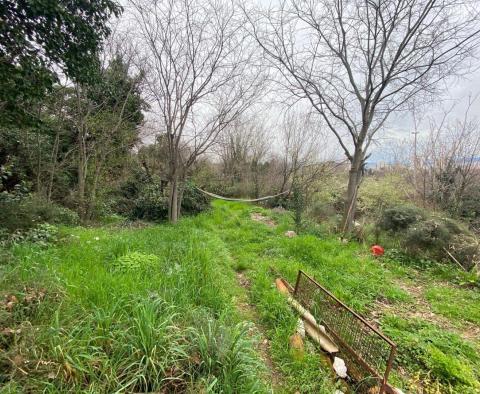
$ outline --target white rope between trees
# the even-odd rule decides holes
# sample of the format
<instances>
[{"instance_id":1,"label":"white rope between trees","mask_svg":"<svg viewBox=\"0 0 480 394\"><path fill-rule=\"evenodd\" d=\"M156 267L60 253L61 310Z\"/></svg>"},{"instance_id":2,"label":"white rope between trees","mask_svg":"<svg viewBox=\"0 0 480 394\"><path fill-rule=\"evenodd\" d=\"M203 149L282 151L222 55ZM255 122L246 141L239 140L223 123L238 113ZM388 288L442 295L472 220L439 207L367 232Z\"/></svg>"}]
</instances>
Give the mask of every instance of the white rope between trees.
<instances>
[{"instance_id":1,"label":"white rope between trees","mask_svg":"<svg viewBox=\"0 0 480 394\"><path fill-rule=\"evenodd\" d=\"M280 196L289 192L288 190L277 194L275 195L267 196L255 199L249 199L231 198L218 195L201 189L197 187L196 188L196 189L208 196L218 199L229 201L250 202L257 202L266 200Z\"/></svg>"}]
</instances>

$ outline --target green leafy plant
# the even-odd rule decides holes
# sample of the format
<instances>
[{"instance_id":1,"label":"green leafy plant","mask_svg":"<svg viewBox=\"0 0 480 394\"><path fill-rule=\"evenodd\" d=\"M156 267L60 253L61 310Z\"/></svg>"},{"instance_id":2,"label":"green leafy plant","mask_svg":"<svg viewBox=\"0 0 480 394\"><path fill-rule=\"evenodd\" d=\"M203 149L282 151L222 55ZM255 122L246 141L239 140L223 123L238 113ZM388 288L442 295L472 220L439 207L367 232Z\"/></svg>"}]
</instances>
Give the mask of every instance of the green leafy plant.
<instances>
[{"instance_id":1,"label":"green leafy plant","mask_svg":"<svg viewBox=\"0 0 480 394\"><path fill-rule=\"evenodd\" d=\"M432 219L430 220L426 220L409 227L405 235L405 245L410 251L415 252L424 249L434 250L440 252L443 248L447 246L451 236L446 227L440 222Z\"/></svg>"},{"instance_id":2,"label":"green leafy plant","mask_svg":"<svg viewBox=\"0 0 480 394\"><path fill-rule=\"evenodd\" d=\"M475 366L480 362L475 346L456 335L443 330L432 324L419 319L412 319L406 320L389 314L383 321L382 326L383 331L393 339L399 347L397 358L397 363L411 371L417 371L423 368L425 372L430 371L432 377L448 385L452 385L457 390L462 390L463 385L472 388L480 388Z\"/></svg>"},{"instance_id":3,"label":"green leafy plant","mask_svg":"<svg viewBox=\"0 0 480 394\"><path fill-rule=\"evenodd\" d=\"M57 226L46 223L40 223L34 227L27 230L23 231L18 230L12 234L5 231L0 232L0 244L6 246L14 244L27 243L33 243L40 246L47 246L57 241L58 237L58 230Z\"/></svg>"},{"instance_id":4,"label":"green leafy plant","mask_svg":"<svg viewBox=\"0 0 480 394\"><path fill-rule=\"evenodd\" d=\"M433 259L450 261L454 260L468 270L473 267L479 258L480 244L474 234L464 225L450 218L431 214L418 208L409 206L399 206L385 210L379 220L375 231L378 240L382 231L388 234L390 243L392 238L412 257L417 260L426 260Z\"/></svg>"},{"instance_id":5,"label":"green leafy plant","mask_svg":"<svg viewBox=\"0 0 480 394\"><path fill-rule=\"evenodd\" d=\"M145 254L138 252L131 252L116 259L113 264L113 268L115 271L126 272L143 270L154 267L154 266L159 264L159 260L158 256L150 254Z\"/></svg>"}]
</instances>

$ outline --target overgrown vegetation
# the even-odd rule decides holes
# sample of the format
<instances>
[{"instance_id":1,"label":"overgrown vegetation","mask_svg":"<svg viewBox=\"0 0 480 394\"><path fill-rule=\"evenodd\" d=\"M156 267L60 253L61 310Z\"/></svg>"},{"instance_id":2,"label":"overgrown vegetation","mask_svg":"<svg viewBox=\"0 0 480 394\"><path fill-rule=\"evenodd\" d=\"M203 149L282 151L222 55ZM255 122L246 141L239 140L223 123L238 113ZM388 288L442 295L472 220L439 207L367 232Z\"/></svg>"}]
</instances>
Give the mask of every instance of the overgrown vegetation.
<instances>
[{"instance_id":1,"label":"overgrown vegetation","mask_svg":"<svg viewBox=\"0 0 480 394\"><path fill-rule=\"evenodd\" d=\"M298 319L272 284L279 275L293 283L299 269L305 270L399 343L399 354L391 382L412 393L480 393L479 373L480 275L480 123L471 111L477 98L458 99L460 109L443 109L441 86L470 69L480 44L480 12L468 2L439 2L423 0L284 2L265 8L261 1L226 3L214 0L169 1L127 0L123 9L116 1L3 0L0 11L0 392L80 392L245 393L268 392L334 393L346 383L333 379L321 351L308 341L300 352L288 346ZM413 140L382 142L381 133L399 119L400 111ZM238 200L244 198L262 201L263 207L212 201L202 189ZM426 96L430 97L428 113L422 105ZM386 254L372 258L371 249L381 251ZM370 162L377 155L389 161Z\"/></svg>"},{"instance_id":2,"label":"overgrown vegetation","mask_svg":"<svg viewBox=\"0 0 480 394\"><path fill-rule=\"evenodd\" d=\"M447 217L435 215L414 206L401 205L385 209L379 219L376 230L377 242L381 239L388 246L395 245L388 237L392 238L409 254L417 258L428 258L453 262L451 260L469 270L477 264L480 251L478 241L475 236L465 225ZM379 233L383 230L386 236L381 238Z\"/></svg>"},{"instance_id":3,"label":"overgrown vegetation","mask_svg":"<svg viewBox=\"0 0 480 394\"><path fill-rule=\"evenodd\" d=\"M58 391L85 390L95 392L177 390L195 392L205 390L215 392L262 392L262 370L257 356L253 351L255 338L250 337L230 300L235 293L226 263L229 258L223 243L209 231L200 227L193 220L185 220L177 227L150 227L142 230L98 229L63 229L60 243L45 250L29 241L13 247L13 261L2 267L1 291L3 300L1 317L2 377L3 392L54 390Z\"/></svg>"},{"instance_id":4,"label":"overgrown vegetation","mask_svg":"<svg viewBox=\"0 0 480 394\"><path fill-rule=\"evenodd\" d=\"M468 275L451 267L434 265L418 269L392 259L374 260L363 246L354 242L346 244L327 234L312 235L307 227L304 234L293 238L285 237L284 232L295 225L289 212L277 213L236 203L216 202L212 211L181 221L178 226L159 225L140 229L100 228L62 228L59 241L45 248L30 242L14 245L11 250L13 257L2 269L1 289L3 300L1 316L2 338L3 391L28 390L88 390L96 392L166 390L228 392L267 392L271 373L278 374L274 390L331 393L335 385L318 349L308 342L303 358L298 359L289 351L288 341L297 324L297 318L284 299L273 286L274 279L280 274L293 283L299 268L306 270L352 307L374 320L399 344L399 355L392 381L405 389L425 385L455 392L475 393L479 384L479 338L468 334L479 318L476 290L465 286ZM251 318L238 309L238 300L245 296L258 312L258 324L263 326L273 364L266 368L264 357L253 350L261 339L251 334ZM417 306L419 296L408 291L407 277L422 287L422 297L431 309L423 310ZM251 211L270 216L278 224L274 227L250 220ZM235 269L240 269L250 282L249 288L242 288L235 280ZM450 302L462 299L462 308L449 308ZM409 318L411 309L419 311L416 319Z\"/></svg>"}]
</instances>

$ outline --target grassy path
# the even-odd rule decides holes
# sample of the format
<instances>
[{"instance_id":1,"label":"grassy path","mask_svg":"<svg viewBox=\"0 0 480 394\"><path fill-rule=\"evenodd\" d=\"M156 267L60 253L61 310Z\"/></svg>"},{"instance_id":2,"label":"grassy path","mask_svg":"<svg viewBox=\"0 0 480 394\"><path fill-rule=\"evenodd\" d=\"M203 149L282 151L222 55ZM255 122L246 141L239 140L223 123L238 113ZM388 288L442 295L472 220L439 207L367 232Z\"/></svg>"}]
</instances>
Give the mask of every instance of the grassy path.
<instances>
[{"instance_id":1,"label":"grassy path","mask_svg":"<svg viewBox=\"0 0 480 394\"><path fill-rule=\"evenodd\" d=\"M251 283L242 272L237 272L236 277L238 285L245 290L245 291L236 303L242 317L244 319L253 323L252 334L259 338L257 351L267 368L268 374L268 379L271 383L271 387L274 392L281 390L283 385L283 378L272 360L270 343L265 332L265 328L262 324L256 307L250 301L250 291Z\"/></svg>"}]
</instances>

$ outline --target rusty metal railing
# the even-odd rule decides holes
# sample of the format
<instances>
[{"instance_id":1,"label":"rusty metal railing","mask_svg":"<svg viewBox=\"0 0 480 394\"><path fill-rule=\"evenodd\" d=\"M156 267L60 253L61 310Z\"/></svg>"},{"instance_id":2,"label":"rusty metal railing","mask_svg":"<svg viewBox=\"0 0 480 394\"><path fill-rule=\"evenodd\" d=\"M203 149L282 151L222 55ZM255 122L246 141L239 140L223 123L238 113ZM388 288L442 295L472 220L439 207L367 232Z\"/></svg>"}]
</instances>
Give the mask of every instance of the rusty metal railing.
<instances>
[{"instance_id":1,"label":"rusty metal railing","mask_svg":"<svg viewBox=\"0 0 480 394\"><path fill-rule=\"evenodd\" d=\"M298 274L294 291L294 298L310 311L317 321L325 327L326 331L336 343L347 366L349 373L358 383L357 392L367 391L374 387L378 387L378 394L394 392L387 383L388 377L392 367L396 351L396 344L341 301L301 269Z\"/></svg>"}]
</instances>

